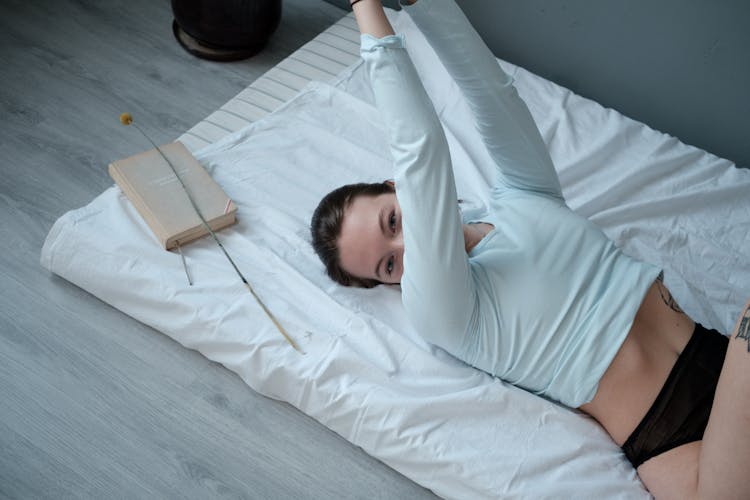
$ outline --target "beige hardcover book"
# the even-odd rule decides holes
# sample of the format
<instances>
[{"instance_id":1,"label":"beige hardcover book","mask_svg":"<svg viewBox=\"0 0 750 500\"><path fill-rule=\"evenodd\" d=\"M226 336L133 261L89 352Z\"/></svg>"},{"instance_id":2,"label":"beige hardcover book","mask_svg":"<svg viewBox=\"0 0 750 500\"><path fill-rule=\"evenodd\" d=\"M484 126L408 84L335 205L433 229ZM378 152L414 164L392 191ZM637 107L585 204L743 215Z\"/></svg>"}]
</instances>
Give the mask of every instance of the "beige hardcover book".
<instances>
[{"instance_id":1,"label":"beige hardcover book","mask_svg":"<svg viewBox=\"0 0 750 500\"><path fill-rule=\"evenodd\" d=\"M168 250L176 246L178 241L181 245L208 234L181 184L170 166L155 148L111 163L108 170L110 175L147 223L163 247ZM172 142L159 148L172 164L207 222L213 231L235 223L237 207L221 188L181 142Z\"/></svg>"}]
</instances>

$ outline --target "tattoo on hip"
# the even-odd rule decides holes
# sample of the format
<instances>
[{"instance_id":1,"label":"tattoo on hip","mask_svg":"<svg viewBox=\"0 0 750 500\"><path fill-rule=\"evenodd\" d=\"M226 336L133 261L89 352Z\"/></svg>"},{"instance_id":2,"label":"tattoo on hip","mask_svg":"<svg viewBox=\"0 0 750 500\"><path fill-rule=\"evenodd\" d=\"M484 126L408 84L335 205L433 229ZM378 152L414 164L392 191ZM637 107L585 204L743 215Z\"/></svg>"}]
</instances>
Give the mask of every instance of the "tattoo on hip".
<instances>
[{"instance_id":1,"label":"tattoo on hip","mask_svg":"<svg viewBox=\"0 0 750 500\"><path fill-rule=\"evenodd\" d=\"M657 278L657 286L659 290L660 295L665 304L669 307L674 311L679 313L684 314L684 312L679 306L669 291L666 287L663 282L664 274L662 270Z\"/></svg>"}]
</instances>

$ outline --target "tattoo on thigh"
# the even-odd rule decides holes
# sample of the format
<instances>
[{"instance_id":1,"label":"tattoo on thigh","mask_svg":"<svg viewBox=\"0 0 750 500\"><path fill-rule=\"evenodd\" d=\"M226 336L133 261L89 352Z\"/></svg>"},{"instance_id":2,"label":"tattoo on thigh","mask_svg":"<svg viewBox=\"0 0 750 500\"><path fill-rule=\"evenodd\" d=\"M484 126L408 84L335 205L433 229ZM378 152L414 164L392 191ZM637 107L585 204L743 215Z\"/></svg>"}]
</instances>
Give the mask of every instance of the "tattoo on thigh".
<instances>
[{"instance_id":1,"label":"tattoo on thigh","mask_svg":"<svg viewBox=\"0 0 750 500\"><path fill-rule=\"evenodd\" d=\"M679 306L667 288L663 285L663 270L657 278L659 292L662 299L665 303L669 307L676 312L684 314L684 312Z\"/></svg>"},{"instance_id":2,"label":"tattoo on thigh","mask_svg":"<svg viewBox=\"0 0 750 500\"><path fill-rule=\"evenodd\" d=\"M741 318L736 338L746 340L748 343L748 352L750 352L750 306L744 312Z\"/></svg>"}]
</instances>

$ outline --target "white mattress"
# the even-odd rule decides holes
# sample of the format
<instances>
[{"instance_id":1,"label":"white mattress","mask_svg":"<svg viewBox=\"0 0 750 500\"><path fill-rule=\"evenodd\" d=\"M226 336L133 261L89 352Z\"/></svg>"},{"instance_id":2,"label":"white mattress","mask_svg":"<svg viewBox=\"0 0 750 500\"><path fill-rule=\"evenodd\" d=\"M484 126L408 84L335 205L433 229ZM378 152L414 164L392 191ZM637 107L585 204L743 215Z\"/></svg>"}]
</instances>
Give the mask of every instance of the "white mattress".
<instances>
[{"instance_id":1,"label":"white mattress","mask_svg":"<svg viewBox=\"0 0 750 500\"><path fill-rule=\"evenodd\" d=\"M41 253L42 265L128 314L238 373L251 388L265 395L287 401L416 482L447 498L649 498L647 493L619 449L592 419L506 384L464 364L421 340L406 321L397 287L347 289L330 282L309 244L308 221L319 199L332 188L352 181L378 181L391 176L386 140L361 66L356 62L330 83L314 82L269 115L195 153L238 205L238 224L219 233L222 242L262 298L306 353L293 351L255 303L211 239L205 238L184 248L195 286L188 286L179 255L163 251L125 196L114 185L86 206L63 215L51 229ZM595 222L629 254L665 267L667 283L684 309L705 325L729 332L750 291L750 261L745 243L750 239L750 172L631 120L505 62L549 146L569 205ZM471 115L437 59L406 15L388 12L397 30L406 34L408 48L443 121L452 152L460 196L470 203L484 203L494 169L471 124Z\"/></svg>"}]
</instances>

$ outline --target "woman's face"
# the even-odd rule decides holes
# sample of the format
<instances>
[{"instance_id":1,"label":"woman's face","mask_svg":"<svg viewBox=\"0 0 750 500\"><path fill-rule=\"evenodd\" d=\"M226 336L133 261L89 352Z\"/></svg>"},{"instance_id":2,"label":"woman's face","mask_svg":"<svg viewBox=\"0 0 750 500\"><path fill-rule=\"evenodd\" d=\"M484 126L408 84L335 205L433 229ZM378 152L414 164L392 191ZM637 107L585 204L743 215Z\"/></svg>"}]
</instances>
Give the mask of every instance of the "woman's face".
<instances>
[{"instance_id":1,"label":"woman's face","mask_svg":"<svg viewBox=\"0 0 750 500\"><path fill-rule=\"evenodd\" d=\"M342 268L356 277L376 279L384 283L399 283L403 273L403 257L404 251L400 208L395 193L388 193L375 196L357 196L345 211L338 243L339 255Z\"/></svg>"}]
</instances>

